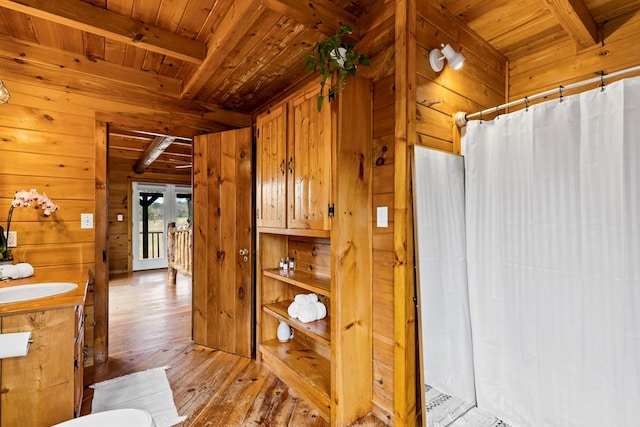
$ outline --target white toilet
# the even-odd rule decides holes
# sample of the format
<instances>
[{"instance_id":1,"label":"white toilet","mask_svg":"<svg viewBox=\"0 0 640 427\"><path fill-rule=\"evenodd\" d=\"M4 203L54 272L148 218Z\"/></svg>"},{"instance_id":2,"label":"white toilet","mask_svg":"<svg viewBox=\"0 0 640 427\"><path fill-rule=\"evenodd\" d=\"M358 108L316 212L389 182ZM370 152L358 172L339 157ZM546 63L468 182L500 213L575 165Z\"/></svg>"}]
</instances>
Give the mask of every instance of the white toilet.
<instances>
[{"instance_id":1,"label":"white toilet","mask_svg":"<svg viewBox=\"0 0 640 427\"><path fill-rule=\"evenodd\" d=\"M53 427L112 427L116 426L121 427L157 427L148 411L137 409L119 409L95 413L77 418L52 426Z\"/></svg>"}]
</instances>

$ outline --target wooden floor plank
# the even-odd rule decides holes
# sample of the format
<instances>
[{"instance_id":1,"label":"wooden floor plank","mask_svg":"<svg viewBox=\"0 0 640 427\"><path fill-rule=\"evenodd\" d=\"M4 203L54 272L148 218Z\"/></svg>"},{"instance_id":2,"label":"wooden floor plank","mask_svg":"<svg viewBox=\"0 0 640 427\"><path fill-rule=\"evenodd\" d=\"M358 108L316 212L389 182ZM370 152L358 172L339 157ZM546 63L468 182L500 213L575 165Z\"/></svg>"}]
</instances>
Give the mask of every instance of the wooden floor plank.
<instances>
[{"instance_id":1,"label":"wooden floor plank","mask_svg":"<svg viewBox=\"0 0 640 427\"><path fill-rule=\"evenodd\" d=\"M168 285L166 269L116 276L109 284L110 300L109 327L110 355L105 363L85 369L82 415L90 414L93 394L90 384L155 367L168 366L167 375L171 385L178 414L188 416L178 427L197 426L217 426L328 427L329 423L311 406L290 389L264 365L254 360L197 345L191 341L191 279L178 275L177 285ZM370 416L352 426L385 426L378 418Z\"/></svg>"}]
</instances>

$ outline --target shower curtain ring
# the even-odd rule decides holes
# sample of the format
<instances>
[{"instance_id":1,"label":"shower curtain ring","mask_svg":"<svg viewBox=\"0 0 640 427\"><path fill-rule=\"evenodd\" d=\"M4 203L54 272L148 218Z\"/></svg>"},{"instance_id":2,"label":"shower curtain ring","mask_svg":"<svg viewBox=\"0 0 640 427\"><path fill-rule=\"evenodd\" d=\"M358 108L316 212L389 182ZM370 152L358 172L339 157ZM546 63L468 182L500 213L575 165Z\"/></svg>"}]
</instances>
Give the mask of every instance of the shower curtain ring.
<instances>
[{"instance_id":1,"label":"shower curtain ring","mask_svg":"<svg viewBox=\"0 0 640 427\"><path fill-rule=\"evenodd\" d=\"M601 71L600 75L601 77L601 91L604 91L605 89L605 85L604 78L605 74L604 71Z\"/></svg>"},{"instance_id":2,"label":"shower curtain ring","mask_svg":"<svg viewBox=\"0 0 640 427\"><path fill-rule=\"evenodd\" d=\"M559 85L559 96L560 94L559 102L563 102L563 100L564 96L562 92L563 86L561 85Z\"/></svg>"},{"instance_id":3,"label":"shower curtain ring","mask_svg":"<svg viewBox=\"0 0 640 427\"><path fill-rule=\"evenodd\" d=\"M529 101L527 96L526 95L524 99L525 105L525 111L528 111L529 107Z\"/></svg>"},{"instance_id":4,"label":"shower curtain ring","mask_svg":"<svg viewBox=\"0 0 640 427\"><path fill-rule=\"evenodd\" d=\"M482 124L483 118L483 111L481 110L479 114L479 116L480 114L479 119Z\"/></svg>"}]
</instances>

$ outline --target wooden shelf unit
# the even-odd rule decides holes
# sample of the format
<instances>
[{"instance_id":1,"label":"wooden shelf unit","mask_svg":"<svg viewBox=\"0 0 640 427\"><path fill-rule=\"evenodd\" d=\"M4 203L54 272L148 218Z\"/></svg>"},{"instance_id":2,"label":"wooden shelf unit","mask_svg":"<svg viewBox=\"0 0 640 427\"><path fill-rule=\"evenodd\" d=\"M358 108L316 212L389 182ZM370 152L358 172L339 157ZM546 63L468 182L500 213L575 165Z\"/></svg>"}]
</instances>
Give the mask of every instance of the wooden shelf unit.
<instances>
[{"instance_id":1,"label":"wooden shelf unit","mask_svg":"<svg viewBox=\"0 0 640 427\"><path fill-rule=\"evenodd\" d=\"M259 308L256 313L258 358L286 383L294 389L334 426L347 426L372 410L373 371L371 334L372 330L371 187L372 153L371 126L371 85L367 79L355 79L330 103L325 103L322 115L317 112L317 84L308 87L257 117L257 237L256 242L257 300ZM328 310L326 318L307 323L289 317L288 308L296 294L315 293ZM294 329L294 338L284 343L278 341L276 331L281 320ZM280 259L288 256L296 259L296 270L282 271L277 267ZM330 144L330 155L326 155L326 144Z\"/></svg>"}]
</instances>

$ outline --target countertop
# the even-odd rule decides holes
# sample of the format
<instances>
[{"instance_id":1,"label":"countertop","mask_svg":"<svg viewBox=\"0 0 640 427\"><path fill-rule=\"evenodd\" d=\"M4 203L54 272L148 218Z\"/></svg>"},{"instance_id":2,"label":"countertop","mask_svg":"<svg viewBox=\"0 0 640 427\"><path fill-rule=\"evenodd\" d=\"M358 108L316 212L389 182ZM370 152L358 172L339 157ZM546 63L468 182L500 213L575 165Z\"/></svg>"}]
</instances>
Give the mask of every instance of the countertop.
<instances>
[{"instance_id":1,"label":"countertop","mask_svg":"<svg viewBox=\"0 0 640 427\"><path fill-rule=\"evenodd\" d=\"M37 311L53 309L84 304L86 296L89 273L87 268L66 268L57 269L53 268L47 268L40 271L36 270L33 276L27 278L12 280L8 282L0 282L0 288L29 284L49 282L72 282L78 285L77 289L61 294L49 297L5 304L0 303L0 316L11 315L31 311Z\"/></svg>"}]
</instances>

